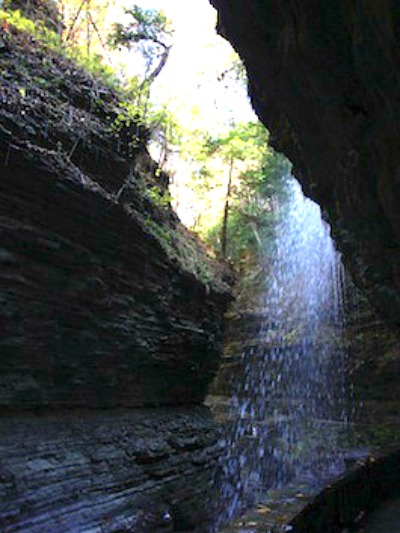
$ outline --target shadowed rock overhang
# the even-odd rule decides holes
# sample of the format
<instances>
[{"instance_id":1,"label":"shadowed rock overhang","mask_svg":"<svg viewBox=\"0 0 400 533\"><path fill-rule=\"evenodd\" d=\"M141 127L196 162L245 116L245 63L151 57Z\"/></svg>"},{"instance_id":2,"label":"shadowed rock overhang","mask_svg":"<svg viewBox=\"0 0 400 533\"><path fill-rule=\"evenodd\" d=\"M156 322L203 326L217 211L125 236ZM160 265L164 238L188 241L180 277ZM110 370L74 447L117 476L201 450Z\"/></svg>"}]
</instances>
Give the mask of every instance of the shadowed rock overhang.
<instances>
[{"instance_id":1,"label":"shadowed rock overhang","mask_svg":"<svg viewBox=\"0 0 400 533\"><path fill-rule=\"evenodd\" d=\"M271 132L274 146L292 160L295 174L302 184L304 191L322 206L333 228L334 237L354 278L391 324L400 327L400 211L399 207L400 185L400 53L399 46L400 24L400 6L396 1L384 0L379 2L342 0L337 2L261 0L211 0L218 11L218 32L231 42L245 63L249 78L249 89L254 109Z\"/></svg>"}]
</instances>

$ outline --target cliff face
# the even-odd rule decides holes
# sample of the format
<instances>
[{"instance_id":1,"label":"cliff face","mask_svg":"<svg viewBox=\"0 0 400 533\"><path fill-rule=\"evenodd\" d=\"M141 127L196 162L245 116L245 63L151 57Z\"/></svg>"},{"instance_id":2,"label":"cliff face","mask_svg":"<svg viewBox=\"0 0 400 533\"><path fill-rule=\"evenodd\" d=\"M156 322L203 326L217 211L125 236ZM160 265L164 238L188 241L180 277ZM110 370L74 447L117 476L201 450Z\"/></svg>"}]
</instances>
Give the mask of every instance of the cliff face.
<instances>
[{"instance_id":1,"label":"cliff face","mask_svg":"<svg viewBox=\"0 0 400 533\"><path fill-rule=\"evenodd\" d=\"M115 93L62 55L0 20L0 410L0 530L5 532L92 531L151 533L173 531L205 531L213 510L215 472L218 454L216 427L207 409L194 406L202 401L219 361L223 312L230 296L215 266L195 239L181 226L169 204L166 190L167 176L159 171L144 147L145 129L127 116Z\"/></svg>"},{"instance_id":2,"label":"cliff face","mask_svg":"<svg viewBox=\"0 0 400 533\"><path fill-rule=\"evenodd\" d=\"M215 423L205 408L194 408L121 410L71 411L67 413L54 413L46 416L24 414L17 417L3 416L0 420L1 443L0 456L0 526L3 533L82 532L95 531L107 533L166 533L174 531L206 531L215 509L217 487L214 482L218 449L216 443Z\"/></svg>"},{"instance_id":3,"label":"cliff face","mask_svg":"<svg viewBox=\"0 0 400 533\"><path fill-rule=\"evenodd\" d=\"M400 187L400 140L399 117L400 59L398 42L400 23L400 7L392 0L359 3L351 0L337 2L293 1L283 4L278 0L211 0L219 15L218 29L220 33L230 40L244 61L249 76L251 96L256 112L272 133L275 147L286 154L294 164L295 173L307 193L324 208L334 229L335 238L355 279L390 322L398 327L400 323L400 213L398 206Z\"/></svg>"},{"instance_id":4,"label":"cliff face","mask_svg":"<svg viewBox=\"0 0 400 533\"><path fill-rule=\"evenodd\" d=\"M92 406L107 407L199 403L218 364L222 325L222 314L228 294L224 285L213 280L213 267L193 239L184 232L164 197L165 175L159 173L142 145L131 143L138 131L136 126L127 122L115 133L114 125L123 113L114 94L73 64L49 50L42 49L32 38L9 29L0 36L0 100L0 155L1 165L0 195L1 217L0 283L1 321L0 406L13 408ZM200 257L199 266L190 258L184 262L185 254ZM158 206L147 193L149 187L158 199Z\"/></svg>"}]
</instances>

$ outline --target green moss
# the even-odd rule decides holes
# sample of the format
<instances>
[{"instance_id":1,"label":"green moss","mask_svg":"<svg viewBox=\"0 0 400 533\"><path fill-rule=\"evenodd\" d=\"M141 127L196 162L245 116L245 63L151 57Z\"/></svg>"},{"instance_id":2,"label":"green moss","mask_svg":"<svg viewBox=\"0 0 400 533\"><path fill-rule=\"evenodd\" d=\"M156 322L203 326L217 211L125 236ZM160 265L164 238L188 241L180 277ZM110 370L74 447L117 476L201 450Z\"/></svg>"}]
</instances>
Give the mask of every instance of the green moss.
<instances>
[{"instance_id":1,"label":"green moss","mask_svg":"<svg viewBox=\"0 0 400 533\"><path fill-rule=\"evenodd\" d=\"M197 277L209 290L216 280L216 275L212 263L212 259L207 257L207 253L195 239L185 234L178 228L174 228L165 224L159 224L149 216L144 219L145 227L154 235L170 258L175 259L184 269Z\"/></svg>"},{"instance_id":2,"label":"green moss","mask_svg":"<svg viewBox=\"0 0 400 533\"><path fill-rule=\"evenodd\" d=\"M41 21L34 21L24 16L20 10L6 10L0 9L0 20L19 30L27 33L33 36L49 47L58 49L63 46L61 38L56 32L49 30Z\"/></svg>"},{"instance_id":3,"label":"green moss","mask_svg":"<svg viewBox=\"0 0 400 533\"><path fill-rule=\"evenodd\" d=\"M22 14L20 10L7 10L0 9L0 21L7 24L12 27L33 37L44 47L58 53L68 59L72 59L87 72L96 77L101 79L102 82L114 89L120 88L120 84L112 68L102 63L100 56L89 56L78 48L74 48L66 47L60 35L46 27L42 21L33 21Z\"/></svg>"}]
</instances>

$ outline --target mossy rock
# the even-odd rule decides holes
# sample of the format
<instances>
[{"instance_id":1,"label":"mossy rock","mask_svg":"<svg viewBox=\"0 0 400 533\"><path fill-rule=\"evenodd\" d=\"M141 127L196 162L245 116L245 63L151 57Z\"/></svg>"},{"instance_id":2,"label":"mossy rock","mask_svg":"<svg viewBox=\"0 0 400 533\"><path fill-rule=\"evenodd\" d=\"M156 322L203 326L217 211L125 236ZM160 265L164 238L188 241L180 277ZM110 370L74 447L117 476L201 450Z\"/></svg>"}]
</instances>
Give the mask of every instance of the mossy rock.
<instances>
[{"instance_id":1,"label":"mossy rock","mask_svg":"<svg viewBox=\"0 0 400 533\"><path fill-rule=\"evenodd\" d=\"M4 0L4 8L12 10L20 10L23 15L33 20L42 22L49 29L60 33L62 28L62 23L60 14L58 10L56 2L53 0Z\"/></svg>"}]
</instances>

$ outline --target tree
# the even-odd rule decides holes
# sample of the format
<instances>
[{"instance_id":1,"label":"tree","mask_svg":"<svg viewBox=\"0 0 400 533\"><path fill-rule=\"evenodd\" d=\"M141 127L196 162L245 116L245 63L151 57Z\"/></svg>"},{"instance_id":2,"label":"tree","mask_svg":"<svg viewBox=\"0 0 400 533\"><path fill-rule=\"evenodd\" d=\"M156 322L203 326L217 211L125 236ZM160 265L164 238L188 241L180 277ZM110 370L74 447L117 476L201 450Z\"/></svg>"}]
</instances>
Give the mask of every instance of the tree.
<instances>
[{"instance_id":1,"label":"tree","mask_svg":"<svg viewBox=\"0 0 400 533\"><path fill-rule=\"evenodd\" d=\"M209 139L208 144L209 154L221 158L226 168L226 190L224 202L222 221L220 231L220 249L222 258L226 260L227 254L227 242L229 215L232 199L232 194L236 194L242 187L241 182L248 172L260 170L261 159L266 148L268 138L266 130L255 123L251 123L244 124L239 124L232 127L226 135L213 139Z\"/></svg>"},{"instance_id":2,"label":"tree","mask_svg":"<svg viewBox=\"0 0 400 533\"><path fill-rule=\"evenodd\" d=\"M210 178L214 184L218 181L218 171L223 177L220 181L220 187L224 192L219 195L221 204L221 214L219 220L204 234L207 242L217 249L223 259L229 259L238 264L243 254L253 256L262 250L267 236L277 216L274 210L274 197L284 191L283 178L290 171L290 165L286 159L272 150L268 145L268 132L258 121L233 125L226 134L215 138L209 138L204 142L203 152L205 156L202 175L199 180L206 176L207 180L203 185L205 193L208 189L211 200L210 205L214 211L216 202L215 188L209 188ZM204 171L204 166L209 168L208 173Z\"/></svg>"},{"instance_id":3,"label":"tree","mask_svg":"<svg viewBox=\"0 0 400 533\"><path fill-rule=\"evenodd\" d=\"M139 102L144 94L148 100L150 88L152 84L162 71L167 62L171 47L171 39L173 32L166 17L162 11L152 9L148 10L142 8L136 5L131 8L124 11L131 19L127 24L116 23L109 38L109 44L114 48L120 48L122 47L139 52L144 61L144 70L141 81L139 85Z\"/></svg>"},{"instance_id":4,"label":"tree","mask_svg":"<svg viewBox=\"0 0 400 533\"><path fill-rule=\"evenodd\" d=\"M115 6L116 0L60 0L59 4L64 27L63 36L65 41L79 47L84 47L87 57L97 54L102 55L108 55L107 44L107 40L109 32L107 21L111 18L113 18L118 10Z\"/></svg>"}]
</instances>

